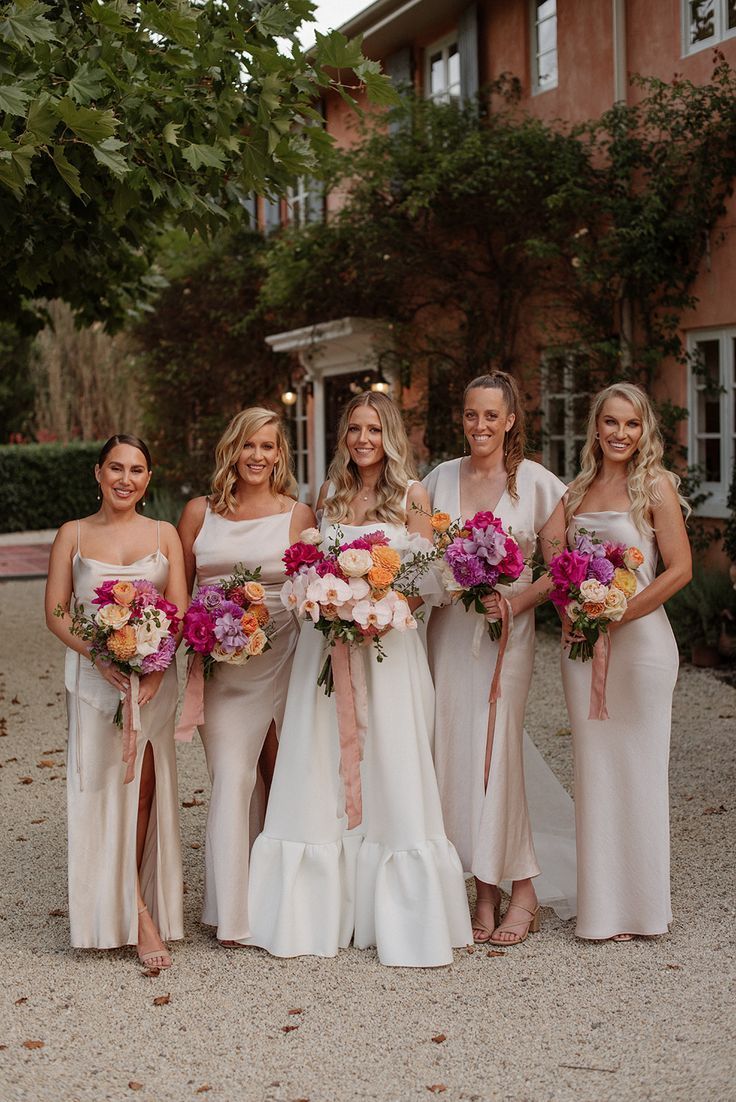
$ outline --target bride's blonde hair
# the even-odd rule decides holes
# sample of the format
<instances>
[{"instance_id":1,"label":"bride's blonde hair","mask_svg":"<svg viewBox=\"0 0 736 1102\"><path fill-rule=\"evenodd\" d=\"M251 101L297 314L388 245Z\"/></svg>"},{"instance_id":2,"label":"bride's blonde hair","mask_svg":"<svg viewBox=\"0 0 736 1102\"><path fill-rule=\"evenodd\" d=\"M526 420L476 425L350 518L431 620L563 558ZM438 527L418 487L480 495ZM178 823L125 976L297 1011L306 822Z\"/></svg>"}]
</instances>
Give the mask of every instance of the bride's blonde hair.
<instances>
[{"instance_id":1,"label":"bride's blonde hair","mask_svg":"<svg viewBox=\"0 0 736 1102\"><path fill-rule=\"evenodd\" d=\"M267 425L275 425L277 444L280 453L271 475L271 490L275 497L281 494L294 498L298 496L296 482L292 473L290 449L281 418L274 411L261 407L250 407L235 415L226 428L215 449L215 469L211 482L210 506L213 512L224 515L235 510L237 506L234 490L238 479L236 465L245 444L254 434Z\"/></svg>"},{"instance_id":2,"label":"bride's blonde hair","mask_svg":"<svg viewBox=\"0 0 736 1102\"><path fill-rule=\"evenodd\" d=\"M680 478L663 466L664 447L660 430L652 404L644 391L634 384L623 382L612 384L598 393L593 399L588 420L586 438L581 453L581 470L568 489L565 506L568 521L573 516L598 474L602 463L602 452L598 437L597 421L608 398L621 398L633 406L642 424L642 433L637 450L629 462L627 473L627 484L631 505L631 515L636 528L644 535L651 535L653 530L650 520L651 507L661 503L660 485L663 479L669 481L677 495L681 506L687 517L692 509L679 492Z\"/></svg>"},{"instance_id":3,"label":"bride's blonde hair","mask_svg":"<svg viewBox=\"0 0 736 1102\"><path fill-rule=\"evenodd\" d=\"M366 519L401 524L406 522L404 501L408 483L416 475L409 442L399 409L392 399L380 392L367 392L353 398L344 409L338 427L336 451L328 471L328 478L332 484L333 494L325 503L325 513L330 520L337 523L348 520L351 514L351 507L362 486L359 470L351 458L347 443L347 433L355 411L360 407L369 407L376 413L382 429L382 444L385 455L382 469L376 488L376 505L366 515Z\"/></svg>"}]
</instances>

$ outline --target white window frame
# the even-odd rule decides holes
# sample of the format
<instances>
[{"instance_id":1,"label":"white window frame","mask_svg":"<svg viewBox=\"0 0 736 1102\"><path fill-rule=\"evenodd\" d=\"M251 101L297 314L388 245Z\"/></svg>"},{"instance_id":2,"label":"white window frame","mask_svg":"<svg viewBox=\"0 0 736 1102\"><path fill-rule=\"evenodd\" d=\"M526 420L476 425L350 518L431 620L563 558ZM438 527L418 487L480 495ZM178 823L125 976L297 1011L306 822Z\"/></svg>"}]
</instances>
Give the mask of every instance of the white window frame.
<instances>
[{"instance_id":1,"label":"white window frame","mask_svg":"<svg viewBox=\"0 0 736 1102\"><path fill-rule=\"evenodd\" d=\"M324 207L323 196L317 185L317 181L312 177L304 175L298 177L296 186L288 188L287 199L290 222L300 228L312 223L324 221Z\"/></svg>"},{"instance_id":2,"label":"white window frame","mask_svg":"<svg viewBox=\"0 0 736 1102\"><path fill-rule=\"evenodd\" d=\"M540 23L537 17L538 0L529 0L531 61L532 85L532 95L542 94L557 87L559 82L558 20L557 3L555 3L555 13L540 22L547 22L553 18L555 22L555 44L554 51L557 57L557 75L554 81L541 85L539 81L539 57L537 29Z\"/></svg>"},{"instance_id":3,"label":"white window frame","mask_svg":"<svg viewBox=\"0 0 736 1102\"><path fill-rule=\"evenodd\" d=\"M719 341L720 430L721 481L703 481L699 488L710 496L695 510L699 515L717 518L729 517L727 502L736 448L736 418L734 411L736 380L736 326L713 329L690 331L686 339L691 362L695 361L697 344L703 341ZM699 441L715 435L699 431L697 420L697 396L703 385L697 372L688 367L688 463L692 466L699 466Z\"/></svg>"},{"instance_id":4,"label":"white window frame","mask_svg":"<svg viewBox=\"0 0 736 1102\"><path fill-rule=\"evenodd\" d=\"M454 32L425 49L425 79L424 86L425 98L435 103L448 103L462 100L462 65L459 47L459 34ZM443 91L433 94L431 90L431 57L439 52L442 54L445 78L445 85ZM450 50L454 47L458 58L459 74L456 94L451 94L449 82L449 64Z\"/></svg>"},{"instance_id":5,"label":"white window frame","mask_svg":"<svg viewBox=\"0 0 736 1102\"><path fill-rule=\"evenodd\" d=\"M554 471L552 465L552 442L562 440L564 444L564 470L555 472L561 480L570 483L579 471L578 457L585 439L585 427L576 436L575 431L575 417L574 404L576 399L590 396L588 391L573 390L576 362L582 358L582 353L561 350L553 352L549 350L543 358L541 376L541 406L543 417L542 459L545 466ZM548 428L552 399L563 401L564 417L563 434L551 433ZM551 360L563 362L563 390L551 392L548 384Z\"/></svg>"},{"instance_id":6,"label":"white window frame","mask_svg":"<svg viewBox=\"0 0 736 1102\"><path fill-rule=\"evenodd\" d=\"M682 52L684 57L712 47L720 42L736 37L736 27L727 28L727 8L728 0L714 0L714 34L706 39L692 44L690 40L691 16L691 0L681 0L682 41L683 45Z\"/></svg>"}]
</instances>

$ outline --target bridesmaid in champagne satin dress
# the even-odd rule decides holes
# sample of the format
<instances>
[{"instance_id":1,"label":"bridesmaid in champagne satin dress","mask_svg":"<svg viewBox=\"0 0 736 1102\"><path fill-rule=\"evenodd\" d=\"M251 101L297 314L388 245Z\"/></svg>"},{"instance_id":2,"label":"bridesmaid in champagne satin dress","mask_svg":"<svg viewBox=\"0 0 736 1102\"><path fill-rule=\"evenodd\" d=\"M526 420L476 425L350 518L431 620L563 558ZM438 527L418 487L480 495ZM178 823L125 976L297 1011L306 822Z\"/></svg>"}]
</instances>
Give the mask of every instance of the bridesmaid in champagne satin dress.
<instances>
[{"instance_id":1,"label":"bridesmaid in champagne satin dress","mask_svg":"<svg viewBox=\"0 0 736 1102\"><path fill-rule=\"evenodd\" d=\"M111 718L129 681L118 668L89 661L89 644L71 634L69 612L72 600L91 612L95 588L112 579L149 580L183 613L186 593L181 545L173 526L149 520L136 511L151 477L151 461L146 445L133 436L113 436L102 449L96 472L102 502L98 514L61 526L52 549L46 595L46 618L49 629L67 645L65 677L69 726L67 783L69 864L69 908L72 946L83 948L107 948L137 944L140 961L150 967L168 967L172 961L161 939L183 938L182 883L174 730L177 689L176 666L140 677L141 731L137 738L134 781L123 784L122 734Z\"/></svg>"},{"instance_id":2,"label":"bridesmaid in champagne satin dress","mask_svg":"<svg viewBox=\"0 0 736 1102\"><path fill-rule=\"evenodd\" d=\"M637 588L621 621L612 625L606 692L609 719L589 719L592 662L571 661L563 650L562 675L573 735L578 883L577 936L588 939L630 940L633 936L665 934L671 921L668 772L672 698L678 670L678 652L663 604L691 578L691 555L682 512L688 507L677 491L679 480L662 466L662 442L650 401L638 387L623 383L605 388L593 401L579 475L570 486L566 504L570 545L581 528L604 540L639 547L645 561L636 572ZM567 622L565 641L572 640ZM657 574L658 558L665 568Z\"/></svg>"},{"instance_id":3,"label":"bridesmaid in champagne satin dress","mask_svg":"<svg viewBox=\"0 0 736 1102\"><path fill-rule=\"evenodd\" d=\"M268 409L254 408L243 410L231 421L217 446L211 497L194 499L186 505L179 525L190 588L196 578L197 586L219 581L231 574L239 562L249 570L261 566L260 580L266 591L266 603L275 630L269 650L239 666L219 663L204 688L204 724L200 727L212 788L206 829L204 923L216 927L219 941L228 946L238 944L250 934L247 899L249 851L263 818L263 783L258 784L259 762L267 784L270 780L298 630L296 619L283 606L278 595L285 580L282 555L304 529L316 523L311 509L295 501L296 486L290 468L288 443L278 416Z\"/></svg>"}]
</instances>

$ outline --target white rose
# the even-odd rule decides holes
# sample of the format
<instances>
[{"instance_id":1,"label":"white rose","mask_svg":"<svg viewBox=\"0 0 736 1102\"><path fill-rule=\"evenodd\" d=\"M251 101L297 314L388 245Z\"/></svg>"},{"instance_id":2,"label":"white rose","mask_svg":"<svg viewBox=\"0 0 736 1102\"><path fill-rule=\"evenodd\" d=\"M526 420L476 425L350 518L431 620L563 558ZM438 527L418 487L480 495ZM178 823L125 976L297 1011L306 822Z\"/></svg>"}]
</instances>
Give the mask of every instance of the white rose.
<instances>
[{"instance_id":1,"label":"white rose","mask_svg":"<svg viewBox=\"0 0 736 1102\"><path fill-rule=\"evenodd\" d=\"M580 587L581 596L585 602L596 603L604 602L609 592L608 587L594 579L590 579L583 582Z\"/></svg>"},{"instance_id":2,"label":"white rose","mask_svg":"<svg viewBox=\"0 0 736 1102\"><path fill-rule=\"evenodd\" d=\"M605 618L613 621L617 621L621 620L626 610L628 602L624 593L615 587L611 587L605 599Z\"/></svg>"},{"instance_id":3,"label":"white rose","mask_svg":"<svg viewBox=\"0 0 736 1102\"><path fill-rule=\"evenodd\" d=\"M136 642L138 654L145 656L154 654L158 651L162 639L169 634L170 621L165 615L161 615L159 623L155 617L143 619L135 625Z\"/></svg>"},{"instance_id":4,"label":"white rose","mask_svg":"<svg viewBox=\"0 0 736 1102\"><path fill-rule=\"evenodd\" d=\"M100 608L95 617L96 621L100 626L116 629L122 628L130 620L131 609L117 604L110 604Z\"/></svg>"},{"instance_id":5,"label":"white rose","mask_svg":"<svg viewBox=\"0 0 736 1102\"><path fill-rule=\"evenodd\" d=\"M317 546L324 540L318 528L311 527L304 530L298 537L298 541L313 546Z\"/></svg>"},{"instance_id":6,"label":"white rose","mask_svg":"<svg viewBox=\"0 0 736 1102\"><path fill-rule=\"evenodd\" d=\"M566 607L565 611L568 618L571 622L575 622L575 621L582 611L581 607L576 601L570 601Z\"/></svg>"},{"instance_id":7,"label":"white rose","mask_svg":"<svg viewBox=\"0 0 736 1102\"><path fill-rule=\"evenodd\" d=\"M355 548L351 548L339 553L337 560L339 565L344 574L349 577L361 577L368 573L373 566L373 560L369 551L365 549Z\"/></svg>"}]
</instances>

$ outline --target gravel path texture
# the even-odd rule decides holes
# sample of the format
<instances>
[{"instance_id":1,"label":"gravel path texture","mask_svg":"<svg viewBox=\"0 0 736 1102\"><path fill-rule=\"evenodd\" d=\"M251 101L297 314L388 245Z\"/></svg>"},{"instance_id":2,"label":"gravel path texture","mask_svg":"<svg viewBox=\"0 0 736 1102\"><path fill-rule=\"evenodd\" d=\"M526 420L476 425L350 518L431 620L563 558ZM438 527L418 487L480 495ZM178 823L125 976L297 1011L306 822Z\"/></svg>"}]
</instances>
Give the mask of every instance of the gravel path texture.
<instances>
[{"instance_id":1,"label":"gravel path texture","mask_svg":"<svg viewBox=\"0 0 736 1102\"><path fill-rule=\"evenodd\" d=\"M683 667L675 696L671 777L674 924L669 937L626 944L578 942L572 927L545 910L542 932L516 948L493 954L480 947L457 951L453 966L435 971L381 968L373 951L347 950L336 959L275 960L258 949L223 950L200 921L208 785L200 741L178 747L186 885L186 939L174 948L174 968L155 977L145 976L132 951L72 951L68 945L65 808L65 717L62 649L42 625L42 581L0 583L0 770L3 864L0 907L0 1102L96 1102L125 1099L171 1102L200 1098L233 1102L405 1102L439 1096L448 1102L534 1102L734 1099L734 1007L733 734L736 723L736 691L705 671ZM571 749L555 640L541 635L528 717L530 733L565 785L571 784Z\"/></svg>"}]
</instances>

